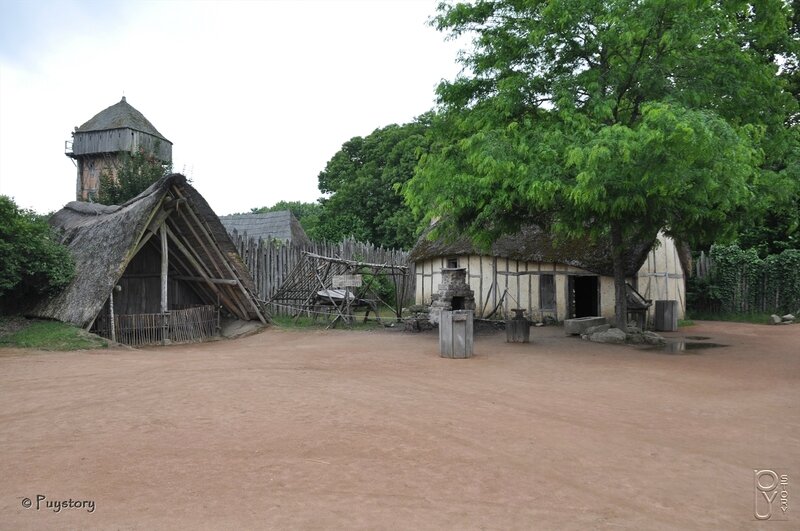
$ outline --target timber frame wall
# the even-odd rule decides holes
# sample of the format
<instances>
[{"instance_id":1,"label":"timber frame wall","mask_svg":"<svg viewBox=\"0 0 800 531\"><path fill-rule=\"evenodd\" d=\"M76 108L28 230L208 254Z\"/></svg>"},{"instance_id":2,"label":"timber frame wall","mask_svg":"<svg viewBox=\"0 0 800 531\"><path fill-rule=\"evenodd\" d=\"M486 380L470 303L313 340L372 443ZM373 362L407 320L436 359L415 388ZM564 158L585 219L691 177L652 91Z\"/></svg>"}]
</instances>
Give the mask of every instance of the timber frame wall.
<instances>
[{"instance_id":1,"label":"timber frame wall","mask_svg":"<svg viewBox=\"0 0 800 531\"><path fill-rule=\"evenodd\" d=\"M601 315L612 319L614 315L614 277L598 275L580 268L559 263L530 262L494 256L461 255L435 257L417 261L415 265L415 304L426 305L431 304L431 296L437 294L443 268L453 266L467 268L467 283L475 293L477 317L488 318L496 308L500 318L510 316L510 308L525 308L530 318L539 319L550 316L561 322L568 317L569 276L594 276L598 278L598 296ZM684 318L686 308L685 277L674 241L660 234L659 243L650 252L634 278L629 278L628 282L646 299L657 300L678 300L679 318ZM540 278L544 275L552 275L555 287L555 303L549 309L540 305ZM651 306L650 313L655 311Z\"/></svg>"}]
</instances>

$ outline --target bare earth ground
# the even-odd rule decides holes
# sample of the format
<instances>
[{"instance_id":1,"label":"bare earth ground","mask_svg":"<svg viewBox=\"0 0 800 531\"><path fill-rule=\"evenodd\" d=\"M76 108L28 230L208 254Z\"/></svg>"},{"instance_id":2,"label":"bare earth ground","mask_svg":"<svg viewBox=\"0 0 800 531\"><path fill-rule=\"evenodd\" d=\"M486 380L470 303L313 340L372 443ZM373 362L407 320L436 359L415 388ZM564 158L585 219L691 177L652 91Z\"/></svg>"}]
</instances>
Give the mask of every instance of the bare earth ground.
<instances>
[{"instance_id":1,"label":"bare earth ground","mask_svg":"<svg viewBox=\"0 0 800 531\"><path fill-rule=\"evenodd\" d=\"M470 360L441 360L435 333L268 331L240 340L161 348L65 353L0 350L0 528L207 529L298 528L513 529L800 529L800 326L773 327L742 324L702 323L667 336L703 335L730 346L681 356L565 339L561 328L532 329L533 344L505 344L503 333L476 336L476 357ZM789 522L756 522L753 517L753 468L773 468L789 472ZM96 510L46 508L46 500L94 500ZM32 498L32 508L22 507L24 497ZM46 496L36 511L36 495Z\"/></svg>"}]
</instances>

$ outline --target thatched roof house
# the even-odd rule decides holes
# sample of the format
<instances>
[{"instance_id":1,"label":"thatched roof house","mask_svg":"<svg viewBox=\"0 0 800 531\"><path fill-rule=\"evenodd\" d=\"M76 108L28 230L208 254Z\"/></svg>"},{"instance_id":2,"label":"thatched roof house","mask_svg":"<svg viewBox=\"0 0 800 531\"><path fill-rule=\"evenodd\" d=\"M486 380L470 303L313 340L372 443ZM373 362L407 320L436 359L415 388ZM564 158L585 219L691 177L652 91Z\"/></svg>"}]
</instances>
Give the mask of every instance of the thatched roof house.
<instances>
[{"instance_id":1,"label":"thatched roof house","mask_svg":"<svg viewBox=\"0 0 800 531\"><path fill-rule=\"evenodd\" d=\"M62 242L67 245L76 263L76 276L64 291L38 304L30 313L34 316L59 320L87 328L111 311L118 315L159 314L201 305L219 305L230 314L241 319L266 321L264 313L254 295L256 291L252 280L221 223L203 197L179 174L172 174L161 179L138 196L119 206L108 206L74 201L52 216L50 223L61 235Z\"/></svg>"},{"instance_id":2,"label":"thatched roof house","mask_svg":"<svg viewBox=\"0 0 800 531\"><path fill-rule=\"evenodd\" d=\"M237 214L225 216L220 216L220 220L229 233L233 233L250 238L267 240L276 239L288 243L293 243L301 245L310 245L310 240L297 219L290 210L279 211L263 213Z\"/></svg>"},{"instance_id":3,"label":"thatched roof house","mask_svg":"<svg viewBox=\"0 0 800 531\"><path fill-rule=\"evenodd\" d=\"M438 297L443 268L466 268L469 288L474 291L477 316L486 316L497 308L508 314L510 308L525 308L533 318L549 315L560 321L567 318L593 315L614 316L613 264L610 241L591 242L584 240L559 241L551 234L536 226L526 226L516 233L498 238L488 250L478 249L467 237L429 239L430 230L425 232L409 254L416 267L416 304L428 305ZM682 313L685 308L684 270L688 270L688 253L671 239L661 234L628 243L625 254L627 281L647 299L677 299Z\"/></svg>"}]
</instances>

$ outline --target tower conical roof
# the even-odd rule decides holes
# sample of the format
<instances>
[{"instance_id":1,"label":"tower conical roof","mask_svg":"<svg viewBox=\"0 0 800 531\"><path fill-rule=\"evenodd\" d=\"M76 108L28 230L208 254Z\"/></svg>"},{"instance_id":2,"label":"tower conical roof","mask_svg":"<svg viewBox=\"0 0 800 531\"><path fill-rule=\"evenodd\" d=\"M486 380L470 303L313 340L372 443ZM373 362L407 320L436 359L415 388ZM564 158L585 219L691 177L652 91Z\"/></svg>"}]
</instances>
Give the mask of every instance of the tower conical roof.
<instances>
[{"instance_id":1,"label":"tower conical roof","mask_svg":"<svg viewBox=\"0 0 800 531\"><path fill-rule=\"evenodd\" d=\"M103 110L81 126L76 131L77 133L125 128L136 130L155 136L171 144L171 142L158 132L154 126L146 119L142 113L126 102L126 98L123 96L121 101Z\"/></svg>"}]
</instances>

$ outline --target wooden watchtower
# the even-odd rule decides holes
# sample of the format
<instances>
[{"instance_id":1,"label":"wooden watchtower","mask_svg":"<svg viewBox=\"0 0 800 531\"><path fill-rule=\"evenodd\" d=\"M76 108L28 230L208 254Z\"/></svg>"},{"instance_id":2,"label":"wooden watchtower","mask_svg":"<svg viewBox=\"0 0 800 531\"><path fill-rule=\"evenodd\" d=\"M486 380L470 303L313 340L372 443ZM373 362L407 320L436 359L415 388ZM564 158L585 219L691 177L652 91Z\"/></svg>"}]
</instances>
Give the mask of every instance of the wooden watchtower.
<instances>
[{"instance_id":1,"label":"wooden watchtower","mask_svg":"<svg viewBox=\"0 0 800 531\"><path fill-rule=\"evenodd\" d=\"M141 149L151 154L163 162L172 162L172 143L159 133L143 114L129 104L123 96L120 102L107 108L79 127L72 134L72 140L64 142L66 155L75 161L77 168L76 198L80 201L93 200L99 191L101 173L106 172L115 178L121 154L125 152L133 153Z\"/></svg>"}]
</instances>

